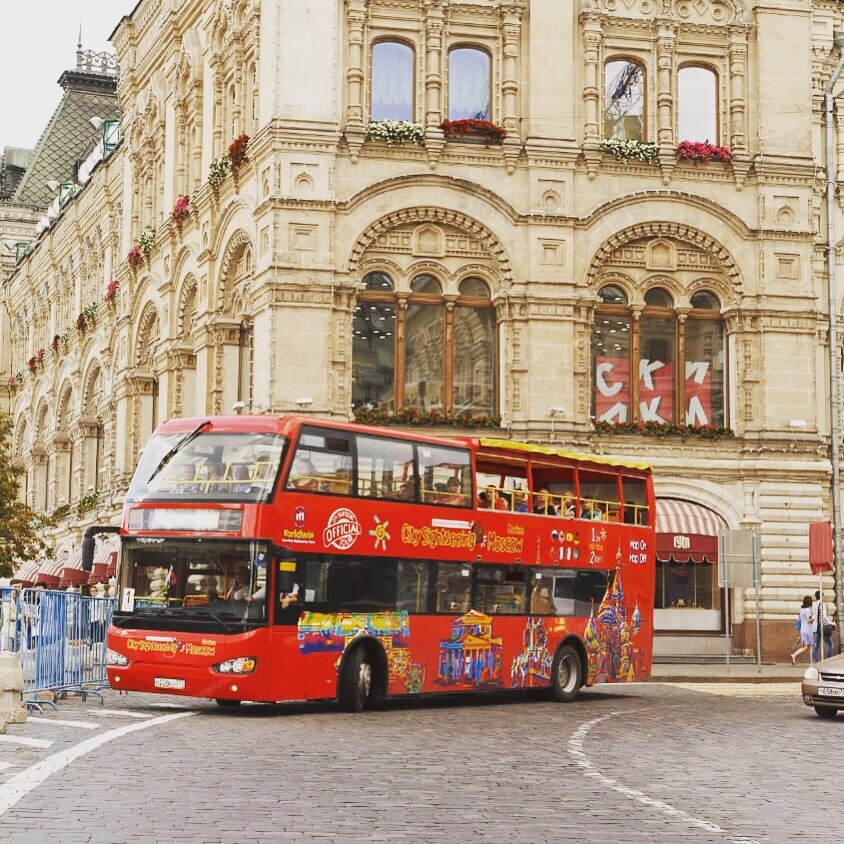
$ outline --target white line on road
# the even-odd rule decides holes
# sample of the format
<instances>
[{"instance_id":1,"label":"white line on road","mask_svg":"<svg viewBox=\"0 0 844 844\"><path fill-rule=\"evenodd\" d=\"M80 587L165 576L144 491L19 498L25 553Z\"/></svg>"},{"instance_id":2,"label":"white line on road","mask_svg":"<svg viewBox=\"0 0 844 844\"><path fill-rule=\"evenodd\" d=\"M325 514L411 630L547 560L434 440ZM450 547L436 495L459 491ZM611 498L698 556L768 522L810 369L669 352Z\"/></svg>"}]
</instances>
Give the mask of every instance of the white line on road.
<instances>
[{"instance_id":1,"label":"white line on road","mask_svg":"<svg viewBox=\"0 0 844 844\"><path fill-rule=\"evenodd\" d=\"M53 741L40 739L29 738L3 734L0 737L0 743L12 744L22 746L27 746L37 748L49 748L53 743Z\"/></svg>"},{"instance_id":2,"label":"white line on road","mask_svg":"<svg viewBox=\"0 0 844 844\"><path fill-rule=\"evenodd\" d=\"M53 754L13 776L0 786L0 817L24 797L44 782L53 774L68 766L77 759L111 741L122 737L133 732L168 723L174 720L198 714L194 712L180 712L161 716L148 720L127 725L99 734L63 750Z\"/></svg>"},{"instance_id":3,"label":"white line on road","mask_svg":"<svg viewBox=\"0 0 844 844\"><path fill-rule=\"evenodd\" d=\"M27 723L44 724L58 726L64 726L82 729L91 730L99 729L100 725L95 723L80 721L58 719L39 717L33 717L31 716L27 718Z\"/></svg>"},{"instance_id":4,"label":"white line on road","mask_svg":"<svg viewBox=\"0 0 844 844\"><path fill-rule=\"evenodd\" d=\"M645 806L656 809L666 815L690 827L728 836L729 832L716 824L694 816L664 801L651 797L640 791L624 785L606 776L594 768L584 749L584 743L587 735L591 728L599 723L622 713L614 712L607 715L596 718L583 724L573 733L568 742L568 752L585 775L596 780L605 786ZM742 836L728 839L736 844L758 844L752 839Z\"/></svg>"},{"instance_id":5,"label":"white line on road","mask_svg":"<svg viewBox=\"0 0 844 844\"><path fill-rule=\"evenodd\" d=\"M90 711L88 714L95 717L100 715L117 716L123 716L133 718L145 719L154 717L151 713L146 713L134 710L112 709L106 709L102 708L95 711Z\"/></svg>"}]
</instances>

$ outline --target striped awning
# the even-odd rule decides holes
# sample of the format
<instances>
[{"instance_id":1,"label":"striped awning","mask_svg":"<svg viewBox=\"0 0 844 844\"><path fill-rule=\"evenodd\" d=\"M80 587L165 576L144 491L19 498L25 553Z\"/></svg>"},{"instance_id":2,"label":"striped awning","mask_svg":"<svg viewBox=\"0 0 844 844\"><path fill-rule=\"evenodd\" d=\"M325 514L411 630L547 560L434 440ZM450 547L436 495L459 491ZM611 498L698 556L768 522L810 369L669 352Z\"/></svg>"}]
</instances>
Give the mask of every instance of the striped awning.
<instances>
[{"instance_id":1,"label":"striped awning","mask_svg":"<svg viewBox=\"0 0 844 844\"><path fill-rule=\"evenodd\" d=\"M717 560L717 532L727 528L726 521L718 514L699 504L677 499L657 499L656 503L657 559L662 562L713 562Z\"/></svg>"},{"instance_id":2,"label":"striped awning","mask_svg":"<svg viewBox=\"0 0 844 844\"><path fill-rule=\"evenodd\" d=\"M26 586L34 585L38 570L40 566L40 561L29 560L25 562L16 570L11 579L11 583Z\"/></svg>"}]
</instances>

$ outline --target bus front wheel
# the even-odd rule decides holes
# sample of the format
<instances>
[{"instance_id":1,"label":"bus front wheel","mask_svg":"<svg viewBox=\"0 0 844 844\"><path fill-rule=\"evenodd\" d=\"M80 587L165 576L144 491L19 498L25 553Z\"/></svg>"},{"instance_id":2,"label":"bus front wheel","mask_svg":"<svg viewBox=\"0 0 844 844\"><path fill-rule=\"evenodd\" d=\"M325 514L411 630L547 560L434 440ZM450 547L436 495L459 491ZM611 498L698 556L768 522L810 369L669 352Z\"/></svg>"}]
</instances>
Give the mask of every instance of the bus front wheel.
<instances>
[{"instance_id":1,"label":"bus front wheel","mask_svg":"<svg viewBox=\"0 0 844 844\"><path fill-rule=\"evenodd\" d=\"M564 645L558 649L552 665L552 687L555 698L561 702L571 702L575 699L582 684L583 667L580 657L575 648L569 645Z\"/></svg>"},{"instance_id":2,"label":"bus front wheel","mask_svg":"<svg viewBox=\"0 0 844 844\"><path fill-rule=\"evenodd\" d=\"M358 645L344 660L341 670L338 697L341 708L346 711L353 712L361 712L369 702L372 696L373 680L373 667L370 655L364 647Z\"/></svg>"}]
</instances>

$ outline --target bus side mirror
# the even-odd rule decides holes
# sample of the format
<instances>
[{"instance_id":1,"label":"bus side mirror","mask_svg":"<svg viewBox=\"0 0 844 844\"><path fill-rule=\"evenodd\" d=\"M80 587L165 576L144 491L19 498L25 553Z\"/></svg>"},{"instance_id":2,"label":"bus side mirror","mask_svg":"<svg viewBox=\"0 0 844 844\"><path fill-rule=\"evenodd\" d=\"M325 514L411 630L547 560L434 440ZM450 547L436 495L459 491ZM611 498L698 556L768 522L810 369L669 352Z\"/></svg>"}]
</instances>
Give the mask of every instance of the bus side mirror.
<instances>
[{"instance_id":1,"label":"bus side mirror","mask_svg":"<svg viewBox=\"0 0 844 844\"><path fill-rule=\"evenodd\" d=\"M293 590L296 580L296 560L281 560L278 566L278 591L282 593L289 593Z\"/></svg>"}]
</instances>

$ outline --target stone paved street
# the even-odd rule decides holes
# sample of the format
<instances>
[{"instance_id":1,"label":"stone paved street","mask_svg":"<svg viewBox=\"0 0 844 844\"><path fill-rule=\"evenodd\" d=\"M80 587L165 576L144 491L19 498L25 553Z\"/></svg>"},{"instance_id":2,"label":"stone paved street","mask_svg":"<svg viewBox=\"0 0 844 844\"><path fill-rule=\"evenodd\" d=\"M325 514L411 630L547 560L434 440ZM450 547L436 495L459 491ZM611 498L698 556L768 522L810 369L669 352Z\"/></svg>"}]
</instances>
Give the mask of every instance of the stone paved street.
<instances>
[{"instance_id":1,"label":"stone paved street","mask_svg":"<svg viewBox=\"0 0 844 844\"><path fill-rule=\"evenodd\" d=\"M106 694L105 704L64 700L58 710L9 728L8 741L0 744L0 809L61 753L71 757L80 744L97 745L58 769L0 814L0 840L20 844L44 841L150 844L162 842L225 844L256 841L383 842L641 842L782 842L816 825L818 807L844 786L842 775L826 773L822 790L805 775L795 776L801 754L822 743L829 758L839 744L844 717L825 723L800 702L796 684L672 684L652 683L592 690L568 707L536 696L453 697L392 704L382 711L350 716L324 705L248 706L224 712L211 703L158 696ZM822 814L833 827L844 813L827 805ZM184 702L191 715L172 708Z\"/></svg>"}]
</instances>

